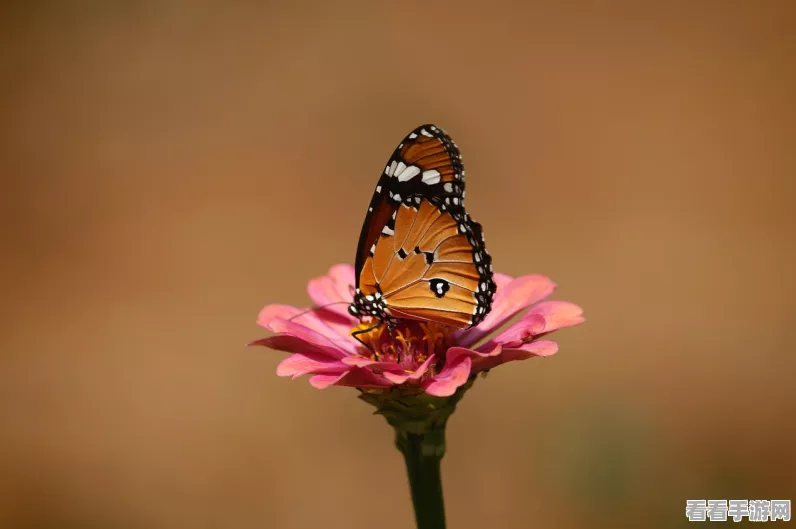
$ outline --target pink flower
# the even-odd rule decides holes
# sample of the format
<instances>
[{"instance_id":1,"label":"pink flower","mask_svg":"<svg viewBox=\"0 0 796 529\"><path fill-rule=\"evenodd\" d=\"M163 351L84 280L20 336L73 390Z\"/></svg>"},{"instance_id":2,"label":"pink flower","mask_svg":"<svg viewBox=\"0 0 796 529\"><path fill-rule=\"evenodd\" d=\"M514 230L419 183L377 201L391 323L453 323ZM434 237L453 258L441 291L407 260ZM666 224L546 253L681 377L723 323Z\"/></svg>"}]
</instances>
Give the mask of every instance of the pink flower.
<instances>
[{"instance_id":1,"label":"pink flower","mask_svg":"<svg viewBox=\"0 0 796 529\"><path fill-rule=\"evenodd\" d=\"M450 396L473 375L510 361L555 354L558 350L557 342L545 338L548 334L558 329L583 323L582 309L573 303L562 301L542 301L552 293L556 285L547 276L529 275L514 278L498 273L493 277L498 286L491 311L479 325L463 331L433 323L403 321L390 332L381 327L358 336L374 349L367 348L350 335L352 331L370 328L371 323L361 323L348 313L347 304L351 302L355 279L353 266L343 264L330 267L329 274L309 281L309 297L317 305L336 304L311 310L284 305L268 305L260 312L257 323L275 334L251 343L291 353L277 368L277 375L296 377L310 373L310 384L319 389L334 385L368 388L387 388L402 384L423 388L428 394L440 397ZM499 331L509 320L527 309L526 313L505 330Z\"/></svg>"}]
</instances>

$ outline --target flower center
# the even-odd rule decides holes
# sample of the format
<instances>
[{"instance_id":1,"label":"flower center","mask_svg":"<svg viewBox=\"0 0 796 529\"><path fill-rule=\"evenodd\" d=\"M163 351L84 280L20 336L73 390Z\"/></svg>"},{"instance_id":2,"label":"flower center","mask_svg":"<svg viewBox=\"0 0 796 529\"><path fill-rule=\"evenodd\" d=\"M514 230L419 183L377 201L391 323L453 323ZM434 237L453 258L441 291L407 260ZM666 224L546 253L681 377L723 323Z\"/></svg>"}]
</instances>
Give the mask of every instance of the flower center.
<instances>
[{"instance_id":1,"label":"flower center","mask_svg":"<svg viewBox=\"0 0 796 529\"><path fill-rule=\"evenodd\" d=\"M450 344L448 339L452 328L435 322L422 322L403 320L391 326L386 323L374 327L372 322L363 323L354 327L351 332L364 346L362 350L363 356L379 361L391 361L399 363L405 370L414 370L432 355L436 355L437 360L441 360L444 353Z\"/></svg>"}]
</instances>

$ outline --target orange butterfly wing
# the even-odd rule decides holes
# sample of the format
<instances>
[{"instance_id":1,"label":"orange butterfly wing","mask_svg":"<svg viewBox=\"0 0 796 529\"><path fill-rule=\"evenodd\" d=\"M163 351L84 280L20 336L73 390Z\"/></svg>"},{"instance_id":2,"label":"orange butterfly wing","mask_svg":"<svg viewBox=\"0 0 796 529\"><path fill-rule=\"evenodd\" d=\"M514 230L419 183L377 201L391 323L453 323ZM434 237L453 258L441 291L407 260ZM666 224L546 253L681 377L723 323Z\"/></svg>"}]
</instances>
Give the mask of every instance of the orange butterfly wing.
<instances>
[{"instance_id":1,"label":"orange butterfly wing","mask_svg":"<svg viewBox=\"0 0 796 529\"><path fill-rule=\"evenodd\" d=\"M477 324L488 313L495 290L490 257L485 249L480 225L471 219L464 209L464 171L458 149L448 135L434 125L424 125L411 132L394 152L379 181L360 236L356 267L357 288L354 305L356 314L381 319L399 318L436 322L460 328Z\"/></svg>"}]
</instances>

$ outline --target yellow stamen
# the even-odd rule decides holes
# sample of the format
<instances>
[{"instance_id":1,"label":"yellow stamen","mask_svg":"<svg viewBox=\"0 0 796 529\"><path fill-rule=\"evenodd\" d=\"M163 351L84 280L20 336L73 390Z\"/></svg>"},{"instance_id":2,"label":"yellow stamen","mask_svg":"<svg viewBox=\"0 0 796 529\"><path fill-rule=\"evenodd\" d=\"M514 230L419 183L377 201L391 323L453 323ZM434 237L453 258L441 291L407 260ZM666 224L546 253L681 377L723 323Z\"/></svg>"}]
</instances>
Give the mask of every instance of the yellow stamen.
<instances>
[{"instance_id":1,"label":"yellow stamen","mask_svg":"<svg viewBox=\"0 0 796 529\"><path fill-rule=\"evenodd\" d=\"M435 322L421 322L419 326L423 329L424 335L422 339L427 342L427 350L429 356L435 353L437 346L443 346L445 337L446 336L445 327Z\"/></svg>"},{"instance_id":2,"label":"yellow stamen","mask_svg":"<svg viewBox=\"0 0 796 529\"><path fill-rule=\"evenodd\" d=\"M377 360L381 360L381 355L392 355L397 362L404 355L409 358L421 363L425 361L432 355L445 350L447 334L451 331L450 327L434 322L410 322L393 326L390 332L390 340L384 340L384 333L388 328L388 324L381 324L374 327L374 322L367 322L356 325L351 331L352 335L359 332L355 337L364 344L374 353L373 357ZM412 334L419 328L422 333L421 337ZM420 341L425 342L425 347L421 346Z\"/></svg>"},{"instance_id":3,"label":"yellow stamen","mask_svg":"<svg viewBox=\"0 0 796 529\"><path fill-rule=\"evenodd\" d=\"M396 339L402 344L404 353L409 353L412 349L412 344L415 339L413 337L410 329L407 327L403 333L400 329L395 329Z\"/></svg>"}]
</instances>

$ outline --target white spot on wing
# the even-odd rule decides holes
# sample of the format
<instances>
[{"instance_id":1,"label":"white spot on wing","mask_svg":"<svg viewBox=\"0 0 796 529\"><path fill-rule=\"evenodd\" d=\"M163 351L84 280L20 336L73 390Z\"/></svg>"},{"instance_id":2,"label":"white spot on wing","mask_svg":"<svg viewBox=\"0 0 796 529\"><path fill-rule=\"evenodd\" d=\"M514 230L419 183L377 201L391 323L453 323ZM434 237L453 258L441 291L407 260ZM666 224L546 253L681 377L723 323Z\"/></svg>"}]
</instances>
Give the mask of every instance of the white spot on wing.
<instances>
[{"instance_id":1,"label":"white spot on wing","mask_svg":"<svg viewBox=\"0 0 796 529\"><path fill-rule=\"evenodd\" d=\"M413 132L414 133L412 133L408 136L410 139L414 139L417 138L417 134Z\"/></svg>"},{"instance_id":2,"label":"white spot on wing","mask_svg":"<svg viewBox=\"0 0 796 529\"><path fill-rule=\"evenodd\" d=\"M376 193L381 193L382 188L379 184L376 188Z\"/></svg>"},{"instance_id":3,"label":"white spot on wing","mask_svg":"<svg viewBox=\"0 0 796 529\"><path fill-rule=\"evenodd\" d=\"M394 171L392 172L392 176L398 177L406 168L406 166L403 162L399 162L396 167Z\"/></svg>"},{"instance_id":4,"label":"white spot on wing","mask_svg":"<svg viewBox=\"0 0 796 529\"><path fill-rule=\"evenodd\" d=\"M383 227L382 234L390 236L394 235L394 230L391 229L386 225Z\"/></svg>"},{"instance_id":5,"label":"white spot on wing","mask_svg":"<svg viewBox=\"0 0 796 529\"><path fill-rule=\"evenodd\" d=\"M421 129L421 134L422 134L428 137L433 137L433 135L424 129Z\"/></svg>"},{"instance_id":6,"label":"white spot on wing","mask_svg":"<svg viewBox=\"0 0 796 529\"><path fill-rule=\"evenodd\" d=\"M420 169L415 166L410 166L403 170L398 177L398 181L402 182L407 181L411 179L415 176L420 173Z\"/></svg>"},{"instance_id":7,"label":"white spot on wing","mask_svg":"<svg viewBox=\"0 0 796 529\"><path fill-rule=\"evenodd\" d=\"M397 164L397 160L396 162L394 159L389 168L389 171L387 172L388 176L392 176L394 175Z\"/></svg>"},{"instance_id":8,"label":"white spot on wing","mask_svg":"<svg viewBox=\"0 0 796 529\"><path fill-rule=\"evenodd\" d=\"M440 174L437 170L433 169L429 170L423 172L422 176L422 180L424 184L430 185L438 183L441 179Z\"/></svg>"}]
</instances>

